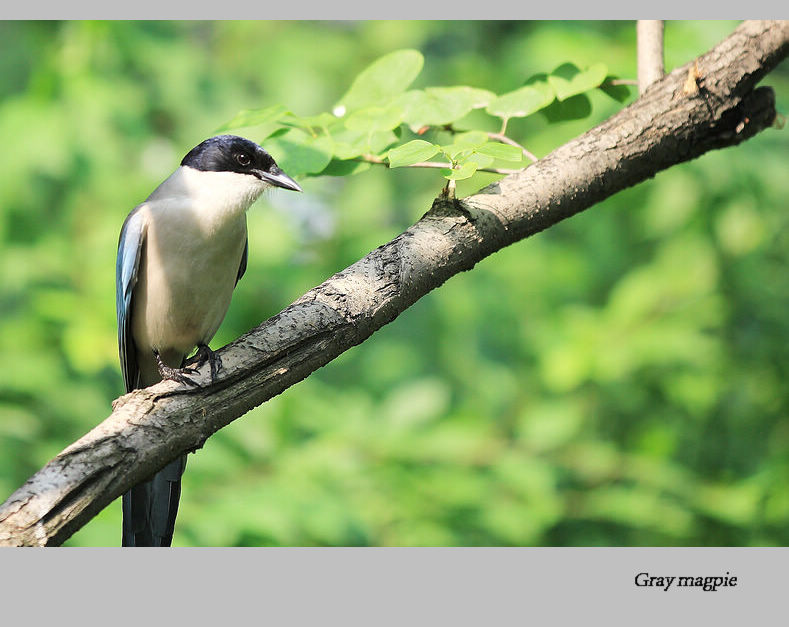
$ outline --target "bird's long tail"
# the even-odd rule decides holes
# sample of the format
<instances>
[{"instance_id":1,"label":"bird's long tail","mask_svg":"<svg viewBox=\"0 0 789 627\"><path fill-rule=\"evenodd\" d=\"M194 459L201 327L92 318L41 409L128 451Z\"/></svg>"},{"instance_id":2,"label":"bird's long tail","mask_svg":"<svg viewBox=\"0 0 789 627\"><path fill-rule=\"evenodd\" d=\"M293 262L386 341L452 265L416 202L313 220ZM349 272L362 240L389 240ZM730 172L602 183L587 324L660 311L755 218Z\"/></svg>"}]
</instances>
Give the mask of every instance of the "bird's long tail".
<instances>
[{"instance_id":1,"label":"bird's long tail","mask_svg":"<svg viewBox=\"0 0 789 627\"><path fill-rule=\"evenodd\" d=\"M152 479L137 485L123 495L123 531L122 546L142 546L167 547L171 545L175 521L178 509L181 486L181 478L186 465L186 454L166 466L154 475Z\"/></svg>"}]
</instances>

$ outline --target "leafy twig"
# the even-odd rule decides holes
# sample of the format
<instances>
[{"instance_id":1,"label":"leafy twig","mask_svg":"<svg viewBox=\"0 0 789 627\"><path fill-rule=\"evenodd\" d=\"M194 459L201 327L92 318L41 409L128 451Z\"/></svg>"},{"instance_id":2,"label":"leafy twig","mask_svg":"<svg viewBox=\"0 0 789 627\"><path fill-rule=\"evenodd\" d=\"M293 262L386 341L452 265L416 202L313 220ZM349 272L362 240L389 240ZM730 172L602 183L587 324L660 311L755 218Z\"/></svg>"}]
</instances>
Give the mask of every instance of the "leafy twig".
<instances>
[{"instance_id":1,"label":"leafy twig","mask_svg":"<svg viewBox=\"0 0 789 627\"><path fill-rule=\"evenodd\" d=\"M532 153L519 143L505 135L504 131L506 128L506 120L502 127L502 131L498 132L487 132L488 138L520 149L526 157L533 162L537 162L539 159ZM459 131L454 128L452 124L445 124L443 129L452 133L458 133Z\"/></svg>"},{"instance_id":2,"label":"leafy twig","mask_svg":"<svg viewBox=\"0 0 789 627\"><path fill-rule=\"evenodd\" d=\"M508 137L502 133L498 133L488 132L488 136L489 138L521 149L524 155L533 162L537 162L538 158L524 147L517 142Z\"/></svg>"},{"instance_id":3,"label":"leafy twig","mask_svg":"<svg viewBox=\"0 0 789 627\"><path fill-rule=\"evenodd\" d=\"M401 167L424 168L429 168L452 169L452 164L444 162L418 162ZM505 175L518 173L526 168L516 169L508 169L483 167L476 170L478 172L485 172ZM356 158L353 160L366 162L374 164L383 165L389 168L389 163L385 161L381 158L370 154L366 154Z\"/></svg>"}]
</instances>

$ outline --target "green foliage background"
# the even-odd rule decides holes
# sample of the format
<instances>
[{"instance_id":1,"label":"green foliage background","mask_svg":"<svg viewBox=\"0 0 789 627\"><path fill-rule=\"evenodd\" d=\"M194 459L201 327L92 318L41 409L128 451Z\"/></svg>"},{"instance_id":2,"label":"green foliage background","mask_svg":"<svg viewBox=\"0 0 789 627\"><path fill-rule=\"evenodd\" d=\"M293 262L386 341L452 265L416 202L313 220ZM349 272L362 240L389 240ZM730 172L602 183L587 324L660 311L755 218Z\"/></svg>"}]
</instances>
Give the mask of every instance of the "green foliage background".
<instances>
[{"instance_id":1,"label":"green foliage background","mask_svg":"<svg viewBox=\"0 0 789 627\"><path fill-rule=\"evenodd\" d=\"M435 291L363 344L214 436L188 463L174 545L784 545L789 543L789 401L785 383L789 374L789 135L770 130L743 145L681 165L537 236L500 252ZM416 87L464 84L503 93L564 62L606 64L613 75L635 77L634 24L630 22L371 22L0 22L0 460L0 501L47 461L109 414L111 400L121 393L114 313L114 260L121 221L177 164L184 153L243 109L283 104L301 116L330 109L358 72L382 54L412 47L426 56ZM222 346L419 219L444 183L438 171L375 167L352 177L302 178L305 194L271 193L249 211L250 265L213 347ZM541 115L511 122L508 132L540 157L622 106L595 92L591 118L551 126ZM733 22L669 22L666 31L666 67L676 67L720 41L736 26ZM115 502L68 541L69 545L119 545L121 503ZM768 78L785 113L789 99L789 69L785 63ZM470 194L498 177L480 173L458 184L458 195ZM255 139L254 128L238 131Z\"/></svg>"}]
</instances>

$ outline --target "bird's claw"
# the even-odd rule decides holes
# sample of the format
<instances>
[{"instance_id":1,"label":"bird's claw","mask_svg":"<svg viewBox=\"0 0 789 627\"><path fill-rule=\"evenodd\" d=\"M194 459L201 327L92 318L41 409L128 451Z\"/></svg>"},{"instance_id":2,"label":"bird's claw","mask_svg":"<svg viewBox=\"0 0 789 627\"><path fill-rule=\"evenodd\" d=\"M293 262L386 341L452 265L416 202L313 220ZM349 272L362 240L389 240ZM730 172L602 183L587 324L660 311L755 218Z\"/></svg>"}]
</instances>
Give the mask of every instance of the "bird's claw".
<instances>
[{"instance_id":1,"label":"bird's claw","mask_svg":"<svg viewBox=\"0 0 789 627\"><path fill-rule=\"evenodd\" d=\"M215 381L217 373L222 369L222 358L206 344L199 344L196 354L185 362L185 366L190 365L195 365L198 369L208 361L210 367L211 383Z\"/></svg>"},{"instance_id":2,"label":"bird's claw","mask_svg":"<svg viewBox=\"0 0 789 627\"><path fill-rule=\"evenodd\" d=\"M187 374L195 374L198 372L191 368L180 368L182 369L173 368L164 364L158 351L154 351L160 376L162 377L162 380L170 380L195 387L199 387L199 384L185 375Z\"/></svg>"}]
</instances>

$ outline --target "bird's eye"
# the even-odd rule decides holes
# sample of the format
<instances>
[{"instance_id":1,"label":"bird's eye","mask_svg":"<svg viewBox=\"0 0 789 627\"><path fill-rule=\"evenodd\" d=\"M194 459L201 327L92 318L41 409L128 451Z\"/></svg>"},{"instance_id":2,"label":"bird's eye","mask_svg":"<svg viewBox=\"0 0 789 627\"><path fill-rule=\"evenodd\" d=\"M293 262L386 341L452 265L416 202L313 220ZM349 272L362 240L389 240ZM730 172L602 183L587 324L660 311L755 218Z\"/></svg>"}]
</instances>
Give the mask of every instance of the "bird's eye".
<instances>
[{"instance_id":1,"label":"bird's eye","mask_svg":"<svg viewBox=\"0 0 789 627\"><path fill-rule=\"evenodd\" d=\"M237 154L236 155L236 161L242 166L247 166L249 165L251 160L248 154L244 153L239 153Z\"/></svg>"}]
</instances>

